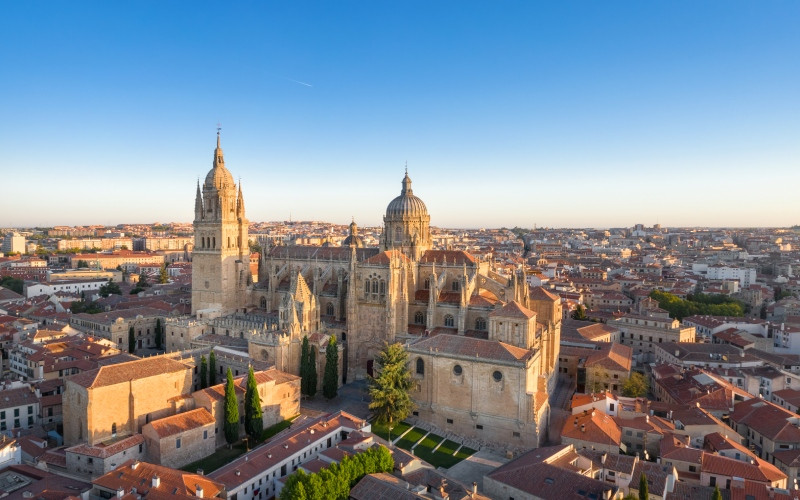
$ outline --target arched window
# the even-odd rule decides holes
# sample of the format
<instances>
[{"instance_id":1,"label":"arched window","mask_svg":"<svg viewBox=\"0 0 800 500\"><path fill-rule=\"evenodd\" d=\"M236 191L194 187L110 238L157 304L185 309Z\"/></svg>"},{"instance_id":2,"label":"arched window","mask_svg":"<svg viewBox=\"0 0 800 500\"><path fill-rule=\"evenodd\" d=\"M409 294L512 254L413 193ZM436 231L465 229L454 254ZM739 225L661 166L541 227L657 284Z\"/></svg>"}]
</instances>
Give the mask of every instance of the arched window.
<instances>
[{"instance_id":1,"label":"arched window","mask_svg":"<svg viewBox=\"0 0 800 500\"><path fill-rule=\"evenodd\" d=\"M397 241L401 240L402 236L402 231L400 226L396 226L395 231L395 237L396 241Z\"/></svg>"},{"instance_id":2,"label":"arched window","mask_svg":"<svg viewBox=\"0 0 800 500\"><path fill-rule=\"evenodd\" d=\"M228 236L227 239L227 247L230 248L231 246L230 236Z\"/></svg>"},{"instance_id":3,"label":"arched window","mask_svg":"<svg viewBox=\"0 0 800 500\"><path fill-rule=\"evenodd\" d=\"M370 292L370 281L371 280L367 279L365 281L365 294L369 294Z\"/></svg>"},{"instance_id":4,"label":"arched window","mask_svg":"<svg viewBox=\"0 0 800 500\"><path fill-rule=\"evenodd\" d=\"M424 375L424 363L422 359L418 358L416 361L416 374L420 375Z\"/></svg>"},{"instance_id":5,"label":"arched window","mask_svg":"<svg viewBox=\"0 0 800 500\"><path fill-rule=\"evenodd\" d=\"M460 289L460 285L458 281L456 280L455 279L452 283L452 291L459 291Z\"/></svg>"},{"instance_id":6,"label":"arched window","mask_svg":"<svg viewBox=\"0 0 800 500\"><path fill-rule=\"evenodd\" d=\"M372 282L372 293L378 294L378 281L377 279L373 279Z\"/></svg>"},{"instance_id":7,"label":"arched window","mask_svg":"<svg viewBox=\"0 0 800 500\"><path fill-rule=\"evenodd\" d=\"M447 327L453 327L454 325L454 318L452 315L448 314L444 316L444 326Z\"/></svg>"},{"instance_id":8,"label":"arched window","mask_svg":"<svg viewBox=\"0 0 800 500\"><path fill-rule=\"evenodd\" d=\"M212 237L212 248L216 249L216 238L214 237Z\"/></svg>"},{"instance_id":9,"label":"arched window","mask_svg":"<svg viewBox=\"0 0 800 500\"><path fill-rule=\"evenodd\" d=\"M415 315L414 320L415 324L421 325L425 323L425 318L423 312L419 311L417 311Z\"/></svg>"},{"instance_id":10,"label":"arched window","mask_svg":"<svg viewBox=\"0 0 800 500\"><path fill-rule=\"evenodd\" d=\"M430 279L428 278L427 277L424 281L424 287L425 289L429 289L430 287Z\"/></svg>"},{"instance_id":11,"label":"arched window","mask_svg":"<svg viewBox=\"0 0 800 500\"><path fill-rule=\"evenodd\" d=\"M112 433L112 437L116 437L117 432L117 428L116 423L112 423L111 432Z\"/></svg>"},{"instance_id":12,"label":"arched window","mask_svg":"<svg viewBox=\"0 0 800 500\"><path fill-rule=\"evenodd\" d=\"M262 297L260 301L260 306L262 309L266 309L267 305L267 301L265 297Z\"/></svg>"},{"instance_id":13,"label":"arched window","mask_svg":"<svg viewBox=\"0 0 800 500\"><path fill-rule=\"evenodd\" d=\"M328 303L327 306L326 311L327 315L332 316L334 315L334 307L332 303Z\"/></svg>"},{"instance_id":14,"label":"arched window","mask_svg":"<svg viewBox=\"0 0 800 500\"><path fill-rule=\"evenodd\" d=\"M483 318L481 318L480 317L476 319L475 324L475 329L478 330L486 330L487 328L486 320Z\"/></svg>"},{"instance_id":15,"label":"arched window","mask_svg":"<svg viewBox=\"0 0 800 500\"><path fill-rule=\"evenodd\" d=\"M385 288L385 281L381 280L379 284L380 285L379 290L380 295L384 295L386 293Z\"/></svg>"}]
</instances>

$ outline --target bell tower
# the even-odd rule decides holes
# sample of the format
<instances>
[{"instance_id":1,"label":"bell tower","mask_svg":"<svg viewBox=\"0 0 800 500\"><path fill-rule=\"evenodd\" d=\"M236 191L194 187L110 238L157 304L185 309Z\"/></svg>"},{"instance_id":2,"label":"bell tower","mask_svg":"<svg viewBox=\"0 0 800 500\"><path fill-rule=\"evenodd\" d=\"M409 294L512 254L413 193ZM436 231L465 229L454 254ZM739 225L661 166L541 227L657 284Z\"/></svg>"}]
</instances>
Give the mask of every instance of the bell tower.
<instances>
[{"instance_id":1,"label":"bell tower","mask_svg":"<svg viewBox=\"0 0 800 500\"><path fill-rule=\"evenodd\" d=\"M192 262L192 314L208 309L216 309L226 313L234 312L245 304L247 286L252 282L249 263L248 221L245 216L243 195L240 182L237 188L232 176L226 168L218 128L212 168L208 173L202 186L198 184L195 203L194 234L195 241Z\"/></svg>"}]
</instances>

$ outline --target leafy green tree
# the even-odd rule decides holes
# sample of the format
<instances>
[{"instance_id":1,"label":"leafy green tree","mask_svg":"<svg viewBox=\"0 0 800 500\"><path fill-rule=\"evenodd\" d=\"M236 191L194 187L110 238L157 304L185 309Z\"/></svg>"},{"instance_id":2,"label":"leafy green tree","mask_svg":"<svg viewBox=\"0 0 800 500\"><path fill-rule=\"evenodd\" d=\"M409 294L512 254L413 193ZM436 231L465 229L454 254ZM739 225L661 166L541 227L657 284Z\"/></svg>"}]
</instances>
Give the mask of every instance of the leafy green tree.
<instances>
[{"instance_id":1,"label":"leafy green tree","mask_svg":"<svg viewBox=\"0 0 800 500\"><path fill-rule=\"evenodd\" d=\"M24 287L24 281L20 279L9 276L3 276L0 280L0 286L11 290L18 294L22 295Z\"/></svg>"},{"instance_id":2,"label":"leafy green tree","mask_svg":"<svg viewBox=\"0 0 800 500\"><path fill-rule=\"evenodd\" d=\"M89 265L88 261L80 259L79 259L76 266L78 268L88 268L89 266Z\"/></svg>"},{"instance_id":3,"label":"leafy green tree","mask_svg":"<svg viewBox=\"0 0 800 500\"><path fill-rule=\"evenodd\" d=\"M246 390L244 411L245 409L245 425L248 435L256 442L260 439L263 429L263 415L260 398L252 366L249 369Z\"/></svg>"},{"instance_id":4,"label":"leafy green tree","mask_svg":"<svg viewBox=\"0 0 800 500\"><path fill-rule=\"evenodd\" d=\"M639 487L639 500L649 500L648 484L646 476L643 472L640 476Z\"/></svg>"},{"instance_id":5,"label":"leafy green tree","mask_svg":"<svg viewBox=\"0 0 800 500\"><path fill-rule=\"evenodd\" d=\"M139 279L137 285L137 287L142 288L146 288L151 286L148 281L147 279L147 275L144 273L140 273Z\"/></svg>"},{"instance_id":6,"label":"leafy green tree","mask_svg":"<svg viewBox=\"0 0 800 500\"><path fill-rule=\"evenodd\" d=\"M133 325L132 324L129 328L128 337L129 351L130 353L134 353L136 348L136 341L134 329Z\"/></svg>"},{"instance_id":7,"label":"leafy green tree","mask_svg":"<svg viewBox=\"0 0 800 500\"><path fill-rule=\"evenodd\" d=\"M156 324L154 331L155 340L155 344L156 348L160 350L162 348L163 338L164 329L160 318L158 318Z\"/></svg>"},{"instance_id":8,"label":"leafy green tree","mask_svg":"<svg viewBox=\"0 0 800 500\"><path fill-rule=\"evenodd\" d=\"M316 394L318 386L318 374L316 364L317 356L317 352L316 347L312 345L309 350L308 359L308 396L312 397Z\"/></svg>"},{"instance_id":9,"label":"leafy green tree","mask_svg":"<svg viewBox=\"0 0 800 500\"><path fill-rule=\"evenodd\" d=\"M335 335L331 335L328 345L326 348L326 362L323 380L323 394L326 398L331 399L337 396L338 390L338 381L339 377L338 372L338 347Z\"/></svg>"},{"instance_id":10,"label":"leafy green tree","mask_svg":"<svg viewBox=\"0 0 800 500\"><path fill-rule=\"evenodd\" d=\"M625 397L642 397L646 396L649 390L649 384L647 378L643 375L637 372L632 372L630 376L622 385L622 392Z\"/></svg>"},{"instance_id":11,"label":"leafy green tree","mask_svg":"<svg viewBox=\"0 0 800 500\"><path fill-rule=\"evenodd\" d=\"M227 377L225 389L224 414L224 433L226 441L230 445L236 442L239 438L239 416L238 401L235 392L233 376L230 368L227 369Z\"/></svg>"},{"instance_id":12,"label":"leafy green tree","mask_svg":"<svg viewBox=\"0 0 800 500\"><path fill-rule=\"evenodd\" d=\"M583 321L587 321L587 317L586 314L585 309L582 305L578 304L575 310L571 315L572 319Z\"/></svg>"},{"instance_id":13,"label":"leafy green tree","mask_svg":"<svg viewBox=\"0 0 800 500\"><path fill-rule=\"evenodd\" d=\"M169 282L169 278L166 267L166 263L162 263L159 273L159 283L161 284L165 284Z\"/></svg>"},{"instance_id":14,"label":"leafy green tree","mask_svg":"<svg viewBox=\"0 0 800 500\"><path fill-rule=\"evenodd\" d=\"M216 357L215 353L212 348L210 353L209 360L209 374L208 383L209 387L216 385L216 373L217 375L216 366Z\"/></svg>"},{"instance_id":15,"label":"leafy green tree","mask_svg":"<svg viewBox=\"0 0 800 500\"><path fill-rule=\"evenodd\" d=\"M721 490L720 492L719 487L720 486L715 485L715 488L712 494L711 500L722 500Z\"/></svg>"},{"instance_id":16,"label":"leafy green tree","mask_svg":"<svg viewBox=\"0 0 800 500\"><path fill-rule=\"evenodd\" d=\"M208 387L208 364L205 355L202 355L200 362L200 379L199 381L201 390Z\"/></svg>"},{"instance_id":17,"label":"leafy green tree","mask_svg":"<svg viewBox=\"0 0 800 500\"><path fill-rule=\"evenodd\" d=\"M400 343L387 344L381 352L377 360L377 366L378 376L374 378L369 378L369 391L371 399L369 406L379 423L387 426L391 438L391 430L397 422L407 418L414 406L409 394L413 382L407 366L408 360L407 353Z\"/></svg>"},{"instance_id":18,"label":"leafy green tree","mask_svg":"<svg viewBox=\"0 0 800 500\"><path fill-rule=\"evenodd\" d=\"M107 283L101 286L99 290L99 294L103 297L107 297L112 294L122 295L122 293L119 284L114 282L113 279L110 278Z\"/></svg>"}]
</instances>

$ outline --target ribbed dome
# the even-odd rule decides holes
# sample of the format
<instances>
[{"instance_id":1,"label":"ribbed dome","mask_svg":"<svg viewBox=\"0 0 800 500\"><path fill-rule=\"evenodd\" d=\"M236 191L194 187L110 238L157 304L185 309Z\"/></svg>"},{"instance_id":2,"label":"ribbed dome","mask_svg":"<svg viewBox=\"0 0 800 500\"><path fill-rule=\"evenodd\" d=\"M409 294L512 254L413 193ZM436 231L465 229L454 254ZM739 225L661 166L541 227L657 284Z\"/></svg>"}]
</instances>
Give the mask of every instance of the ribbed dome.
<instances>
[{"instance_id":1,"label":"ribbed dome","mask_svg":"<svg viewBox=\"0 0 800 500\"><path fill-rule=\"evenodd\" d=\"M205 178L205 185L208 187L214 187L218 189L229 187L234 187L234 181L230 172L223 166L217 166L211 169Z\"/></svg>"},{"instance_id":2,"label":"ribbed dome","mask_svg":"<svg viewBox=\"0 0 800 500\"><path fill-rule=\"evenodd\" d=\"M419 217L428 215L427 209L423 201L419 198L413 195L411 187L411 181L407 173L402 182L403 187L400 195L391 201L387 207L386 214L386 218L401 217Z\"/></svg>"},{"instance_id":3,"label":"ribbed dome","mask_svg":"<svg viewBox=\"0 0 800 500\"><path fill-rule=\"evenodd\" d=\"M204 187L211 188L213 187L219 190L225 188L231 188L235 187L234 181L232 175L225 167L223 153L220 143L220 137L218 132L217 146L214 153L213 167L208 173L205 180Z\"/></svg>"}]
</instances>

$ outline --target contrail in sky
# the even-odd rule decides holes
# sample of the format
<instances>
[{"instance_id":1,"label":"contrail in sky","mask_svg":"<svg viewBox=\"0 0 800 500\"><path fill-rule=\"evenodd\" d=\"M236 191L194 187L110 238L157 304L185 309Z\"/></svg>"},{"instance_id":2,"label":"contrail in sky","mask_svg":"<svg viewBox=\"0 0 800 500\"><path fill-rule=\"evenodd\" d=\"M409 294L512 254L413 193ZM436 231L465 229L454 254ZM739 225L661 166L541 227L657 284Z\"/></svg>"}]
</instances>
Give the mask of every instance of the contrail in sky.
<instances>
[{"instance_id":1,"label":"contrail in sky","mask_svg":"<svg viewBox=\"0 0 800 500\"><path fill-rule=\"evenodd\" d=\"M296 80L289 78L285 78L289 81L302 85L309 87L314 87L311 84Z\"/></svg>"}]
</instances>

